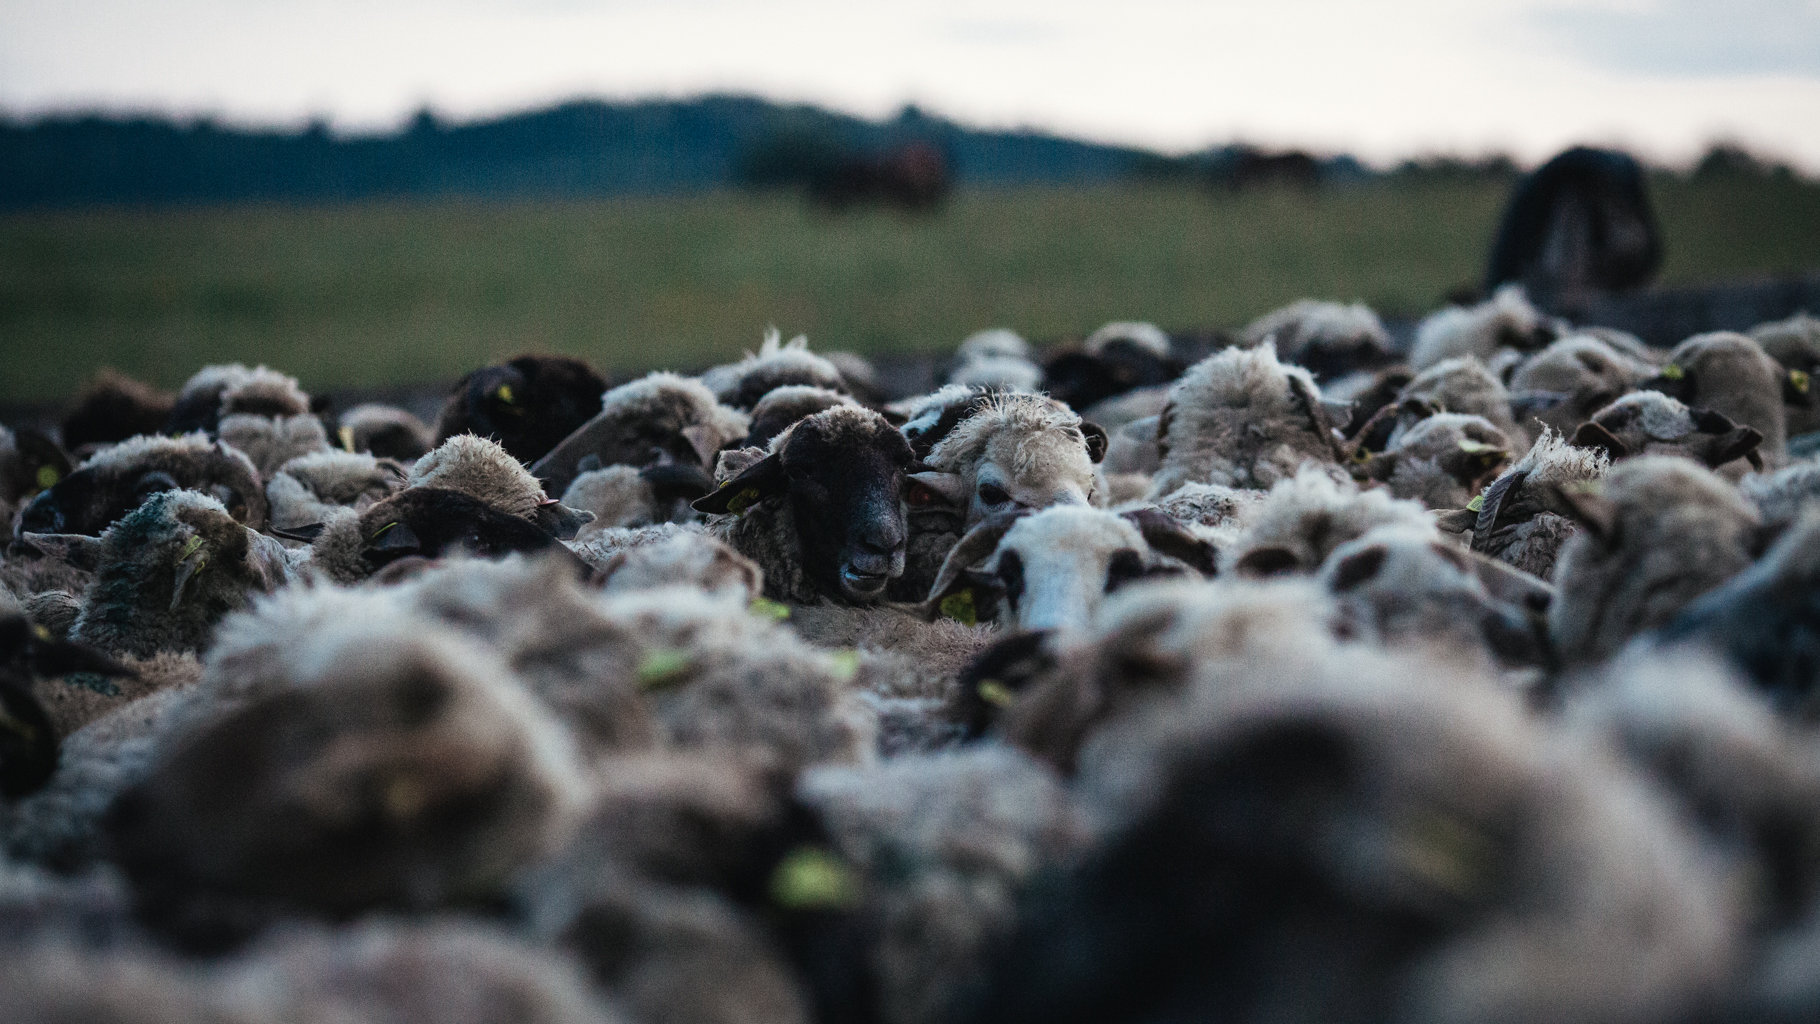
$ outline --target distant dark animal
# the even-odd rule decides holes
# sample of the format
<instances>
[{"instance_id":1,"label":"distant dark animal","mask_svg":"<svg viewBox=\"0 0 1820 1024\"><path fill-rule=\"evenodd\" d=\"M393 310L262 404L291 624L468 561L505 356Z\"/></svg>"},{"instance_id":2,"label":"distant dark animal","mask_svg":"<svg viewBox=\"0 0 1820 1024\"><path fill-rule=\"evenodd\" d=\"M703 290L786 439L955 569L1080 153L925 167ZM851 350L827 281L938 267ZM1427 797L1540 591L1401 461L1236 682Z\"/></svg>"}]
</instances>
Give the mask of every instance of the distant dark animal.
<instances>
[{"instance_id":1,"label":"distant dark animal","mask_svg":"<svg viewBox=\"0 0 1820 1024\"><path fill-rule=\"evenodd\" d=\"M524 355L502 364L475 370L458 381L436 422L436 444L463 432L497 440L514 458L529 465L551 451L558 443L601 411L607 381L584 361L560 356Z\"/></svg>"},{"instance_id":2,"label":"distant dark animal","mask_svg":"<svg viewBox=\"0 0 1820 1024\"><path fill-rule=\"evenodd\" d=\"M62 444L73 453L86 447L116 443L141 434L154 434L160 432L172 409L175 397L110 369L103 369L69 409L61 423Z\"/></svg>"},{"instance_id":3,"label":"distant dark animal","mask_svg":"<svg viewBox=\"0 0 1820 1024\"><path fill-rule=\"evenodd\" d=\"M947 161L939 149L926 143L914 143L881 154L851 157L835 162L817 174L810 183L809 197L816 205L838 212L857 206L875 205L892 207L913 212L926 212L939 207L950 191L950 176Z\"/></svg>"},{"instance_id":4,"label":"distant dark animal","mask_svg":"<svg viewBox=\"0 0 1820 1024\"><path fill-rule=\"evenodd\" d=\"M1240 190L1264 186L1281 185L1311 189L1319 183L1319 166L1314 157L1303 151L1272 153L1246 147L1237 154L1230 173L1229 184L1233 189Z\"/></svg>"},{"instance_id":5,"label":"distant dark animal","mask_svg":"<svg viewBox=\"0 0 1820 1024\"><path fill-rule=\"evenodd\" d=\"M1620 291L1648 284L1663 260L1660 234L1646 190L1642 168L1634 158L1622 152L1576 147L1556 156L1517 184L1505 211L1492 252L1486 279L1487 293L1508 282L1522 283L1532 299L1543 305L1561 308L1593 292Z\"/></svg>"}]
</instances>

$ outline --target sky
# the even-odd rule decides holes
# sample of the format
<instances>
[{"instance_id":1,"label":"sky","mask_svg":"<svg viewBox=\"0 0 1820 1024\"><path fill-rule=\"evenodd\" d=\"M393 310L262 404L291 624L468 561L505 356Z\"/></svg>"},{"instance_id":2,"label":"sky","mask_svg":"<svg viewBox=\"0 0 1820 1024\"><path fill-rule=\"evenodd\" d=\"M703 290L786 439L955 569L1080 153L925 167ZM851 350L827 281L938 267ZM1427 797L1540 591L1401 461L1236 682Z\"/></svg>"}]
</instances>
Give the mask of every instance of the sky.
<instances>
[{"instance_id":1,"label":"sky","mask_svg":"<svg viewBox=\"0 0 1820 1024\"><path fill-rule=\"evenodd\" d=\"M1715 139L1730 139L1820 174L1820 0L1115 0L916 0L291 0L0 0L0 110L15 116L80 109L151 111L261 125L298 125L317 117L346 132L391 128L421 106L461 121L579 97L636 98L736 91L881 117L909 102L978 127L1038 127L1058 133L1182 152L1233 140L1352 153L1381 165L1414 154L1506 152L1531 163L1578 142L1624 145L1659 163L1687 163Z\"/></svg>"}]
</instances>

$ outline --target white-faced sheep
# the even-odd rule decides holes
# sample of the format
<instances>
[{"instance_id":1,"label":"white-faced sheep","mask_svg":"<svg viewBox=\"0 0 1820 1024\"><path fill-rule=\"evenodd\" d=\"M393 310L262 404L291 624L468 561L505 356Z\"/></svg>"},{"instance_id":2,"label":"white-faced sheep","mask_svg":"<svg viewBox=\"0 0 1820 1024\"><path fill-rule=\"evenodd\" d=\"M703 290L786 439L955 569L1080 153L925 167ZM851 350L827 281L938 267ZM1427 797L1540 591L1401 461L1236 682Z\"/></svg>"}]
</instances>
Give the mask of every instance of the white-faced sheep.
<instances>
[{"instance_id":1,"label":"white-faced sheep","mask_svg":"<svg viewBox=\"0 0 1820 1024\"><path fill-rule=\"evenodd\" d=\"M1154 477L1151 495L1162 498L1185 483L1196 482L1262 489L1294 475L1304 462L1333 463L1344 461L1318 391L1306 369L1280 364L1270 342L1252 349L1229 348L1192 367L1171 388L1169 401L1159 421L1158 442L1161 466Z\"/></svg>"}]
</instances>

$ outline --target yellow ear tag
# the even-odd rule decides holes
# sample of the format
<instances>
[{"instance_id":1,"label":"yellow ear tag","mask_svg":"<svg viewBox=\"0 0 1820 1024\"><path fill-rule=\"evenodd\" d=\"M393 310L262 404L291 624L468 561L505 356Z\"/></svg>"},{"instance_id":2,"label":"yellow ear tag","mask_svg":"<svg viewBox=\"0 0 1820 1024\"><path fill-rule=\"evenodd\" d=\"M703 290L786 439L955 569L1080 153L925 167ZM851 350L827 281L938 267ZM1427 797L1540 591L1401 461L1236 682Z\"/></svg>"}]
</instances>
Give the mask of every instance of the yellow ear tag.
<instances>
[{"instance_id":1,"label":"yellow ear tag","mask_svg":"<svg viewBox=\"0 0 1820 1024\"><path fill-rule=\"evenodd\" d=\"M943 615L966 626L973 626L978 624L978 612L975 604L973 590L968 588L949 595L940 601L939 609Z\"/></svg>"},{"instance_id":2,"label":"yellow ear tag","mask_svg":"<svg viewBox=\"0 0 1820 1024\"><path fill-rule=\"evenodd\" d=\"M351 426L343 425L338 428L337 435L345 451L351 453L355 453L355 435Z\"/></svg>"},{"instance_id":3,"label":"yellow ear tag","mask_svg":"<svg viewBox=\"0 0 1820 1024\"><path fill-rule=\"evenodd\" d=\"M851 869L833 854L820 848L805 846L793 850L780 861L773 873L768 888L773 901L784 908L795 910L823 910L847 908L855 904L859 896L857 881Z\"/></svg>"},{"instance_id":4,"label":"yellow ear tag","mask_svg":"<svg viewBox=\"0 0 1820 1024\"><path fill-rule=\"evenodd\" d=\"M1458 442L1458 446L1460 450L1469 454L1476 454L1492 450L1492 446L1466 438L1461 438Z\"/></svg>"},{"instance_id":5,"label":"yellow ear tag","mask_svg":"<svg viewBox=\"0 0 1820 1024\"><path fill-rule=\"evenodd\" d=\"M647 691L666 689L679 683L691 664L691 658L686 651L668 648L655 648L644 655L636 669L637 682L640 689Z\"/></svg>"},{"instance_id":6,"label":"yellow ear tag","mask_svg":"<svg viewBox=\"0 0 1820 1024\"><path fill-rule=\"evenodd\" d=\"M40 467L37 471L35 479L39 489L44 490L53 487L60 481L60 474L55 467L47 465ZM1798 385L1802 391L1806 391L1805 382L1805 377L1803 377L1803 383Z\"/></svg>"},{"instance_id":7,"label":"yellow ear tag","mask_svg":"<svg viewBox=\"0 0 1820 1024\"><path fill-rule=\"evenodd\" d=\"M1466 507L1469 510L1475 512L1482 512L1485 499L1483 494L1473 497Z\"/></svg>"},{"instance_id":8,"label":"yellow ear tag","mask_svg":"<svg viewBox=\"0 0 1820 1024\"><path fill-rule=\"evenodd\" d=\"M1810 377L1806 372L1792 369L1789 373L1789 381L1798 392L1805 394L1809 391L1810 383ZM41 479L44 470L40 470Z\"/></svg>"},{"instance_id":9,"label":"yellow ear tag","mask_svg":"<svg viewBox=\"0 0 1820 1024\"><path fill-rule=\"evenodd\" d=\"M390 530L398 525L399 521L394 521L382 527L371 536L370 540L376 540Z\"/></svg>"},{"instance_id":10,"label":"yellow ear tag","mask_svg":"<svg viewBox=\"0 0 1820 1024\"><path fill-rule=\"evenodd\" d=\"M743 490L728 502L728 514L738 515L742 514L761 499L761 495L757 488L748 488Z\"/></svg>"},{"instance_id":11,"label":"yellow ear tag","mask_svg":"<svg viewBox=\"0 0 1820 1024\"><path fill-rule=\"evenodd\" d=\"M44 625L34 624L32 628L34 634L40 641L49 642L54 639L50 631Z\"/></svg>"},{"instance_id":12,"label":"yellow ear tag","mask_svg":"<svg viewBox=\"0 0 1820 1024\"><path fill-rule=\"evenodd\" d=\"M787 605L761 597L756 597L750 602L748 608L749 612L760 617L781 621L788 619L791 613Z\"/></svg>"},{"instance_id":13,"label":"yellow ear tag","mask_svg":"<svg viewBox=\"0 0 1820 1024\"><path fill-rule=\"evenodd\" d=\"M830 654L831 667L834 675L841 683L850 682L857 674L860 663L860 653L856 650L850 649L836 650Z\"/></svg>"},{"instance_id":14,"label":"yellow ear tag","mask_svg":"<svg viewBox=\"0 0 1820 1024\"><path fill-rule=\"evenodd\" d=\"M1374 454L1361 446L1354 452L1352 457L1353 461L1362 464L1369 462Z\"/></svg>"},{"instance_id":15,"label":"yellow ear tag","mask_svg":"<svg viewBox=\"0 0 1820 1024\"><path fill-rule=\"evenodd\" d=\"M199 535L192 535L178 554L176 561L180 563L186 560L198 550L203 545L203 538Z\"/></svg>"},{"instance_id":16,"label":"yellow ear tag","mask_svg":"<svg viewBox=\"0 0 1820 1024\"><path fill-rule=\"evenodd\" d=\"M994 679L985 679L978 684L976 691L982 700L996 707L1003 708L1009 707L1015 701L1015 696L1009 688L999 681Z\"/></svg>"},{"instance_id":17,"label":"yellow ear tag","mask_svg":"<svg viewBox=\"0 0 1820 1024\"><path fill-rule=\"evenodd\" d=\"M1663 367L1662 376L1670 380L1680 380L1684 378L1685 374L1678 364L1670 363Z\"/></svg>"},{"instance_id":18,"label":"yellow ear tag","mask_svg":"<svg viewBox=\"0 0 1820 1024\"><path fill-rule=\"evenodd\" d=\"M501 384L494 393L499 399L507 404L513 404L515 400L513 390L509 384Z\"/></svg>"}]
</instances>

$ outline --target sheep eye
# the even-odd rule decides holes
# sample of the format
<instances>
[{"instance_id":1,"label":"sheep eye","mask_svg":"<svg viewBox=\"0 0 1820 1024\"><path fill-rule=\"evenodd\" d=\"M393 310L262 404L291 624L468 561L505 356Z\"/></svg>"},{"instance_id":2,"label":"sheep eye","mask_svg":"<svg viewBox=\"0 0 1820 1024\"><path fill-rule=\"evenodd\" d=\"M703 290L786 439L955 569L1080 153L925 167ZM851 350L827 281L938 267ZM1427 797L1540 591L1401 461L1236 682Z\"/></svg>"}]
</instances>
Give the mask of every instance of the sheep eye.
<instances>
[{"instance_id":1,"label":"sheep eye","mask_svg":"<svg viewBox=\"0 0 1820 1024\"><path fill-rule=\"evenodd\" d=\"M938 503L939 497L934 490L919 482L911 480L905 496L906 503L913 507L926 507Z\"/></svg>"},{"instance_id":2,"label":"sheep eye","mask_svg":"<svg viewBox=\"0 0 1820 1024\"><path fill-rule=\"evenodd\" d=\"M1144 577L1145 572L1141 557L1137 551L1130 549L1121 549L1113 554L1109 563L1105 588L1105 592L1109 594L1132 582Z\"/></svg>"},{"instance_id":3,"label":"sheep eye","mask_svg":"<svg viewBox=\"0 0 1820 1024\"><path fill-rule=\"evenodd\" d=\"M996 485L988 484L982 484L978 490L979 497L982 502L989 505L1001 505L1012 501L1011 496L1004 490Z\"/></svg>"}]
</instances>

